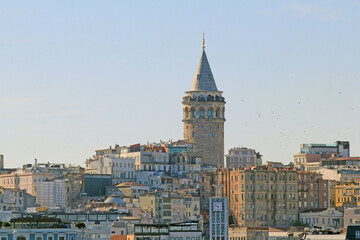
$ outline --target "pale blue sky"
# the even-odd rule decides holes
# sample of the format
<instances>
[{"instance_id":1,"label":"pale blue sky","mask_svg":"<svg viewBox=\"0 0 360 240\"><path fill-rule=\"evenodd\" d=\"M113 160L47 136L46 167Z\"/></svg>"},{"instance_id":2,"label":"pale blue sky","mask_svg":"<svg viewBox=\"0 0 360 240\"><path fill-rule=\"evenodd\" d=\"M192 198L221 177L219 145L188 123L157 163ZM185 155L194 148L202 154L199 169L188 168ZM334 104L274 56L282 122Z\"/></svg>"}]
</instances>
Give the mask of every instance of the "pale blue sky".
<instances>
[{"instance_id":1,"label":"pale blue sky","mask_svg":"<svg viewBox=\"0 0 360 240\"><path fill-rule=\"evenodd\" d=\"M351 1L88 1L3 1L0 6L0 110L1 116L0 133L0 153L5 155L6 167L14 167L31 162L36 158L41 162L60 162L81 164L97 150L115 144L125 145L183 138L181 101L185 91L189 89L201 54L202 32L206 33L206 51L218 89L223 91L226 99L225 151L234 146L245 146L253 148L262 153L265 161L289 162L301 143L318 142L331 143L337 140L350 140L352 155L360 155L360 103L359 99L360 81L360 1Z\"/></svg>"}]
</instances>

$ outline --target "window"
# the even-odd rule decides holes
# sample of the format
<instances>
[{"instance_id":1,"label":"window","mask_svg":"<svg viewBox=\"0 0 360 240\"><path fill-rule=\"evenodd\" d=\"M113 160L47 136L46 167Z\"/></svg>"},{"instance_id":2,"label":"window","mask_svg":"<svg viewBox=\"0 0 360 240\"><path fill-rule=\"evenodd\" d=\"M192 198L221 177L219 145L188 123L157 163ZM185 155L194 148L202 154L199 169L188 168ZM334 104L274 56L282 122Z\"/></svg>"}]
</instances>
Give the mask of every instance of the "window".
<instances>
[{"instance_id":1,"label":"window","mask_svg":"<svg viewBox=\"0 0 360 240\"><path fill-rule=\"evenodd\" d=\"M196 117L196 110L193 110L192 113L193 117Z\"/></svg>"},{"instance_id":2,"label":"window","mask_svg":"<svg viewBox=\"0 0 360 240\"><path fill-rule=\"evenodd\" d=\"M213 138L213 133L210 133L209 136L211 138Z\"/></svg>"},{"instance_id":3,"label":"window","mask_svg":"<svg viewBox=\"0 0 360 240\"><path fill-rule=\"evenodd\" d=\"M192 135L193 135L193 137L194 139L196 135L194 131Z\"/></svg>"}]
</instances>

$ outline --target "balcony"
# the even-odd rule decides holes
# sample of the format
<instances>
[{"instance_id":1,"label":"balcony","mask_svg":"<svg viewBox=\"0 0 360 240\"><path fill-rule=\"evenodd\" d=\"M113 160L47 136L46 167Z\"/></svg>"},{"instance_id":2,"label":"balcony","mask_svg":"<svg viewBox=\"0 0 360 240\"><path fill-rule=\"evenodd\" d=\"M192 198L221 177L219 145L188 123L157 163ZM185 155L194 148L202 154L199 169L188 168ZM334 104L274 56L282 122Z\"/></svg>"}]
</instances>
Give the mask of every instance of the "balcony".
<instances>
[{"instance_id":1,"label":"balcony","mask_svg":"<svg viewBox=\"0 0 360 240\"><path fill-rule=\"evenodd\" d=\"M224 102L225 104L225 98L221 96L216 96L208 95L207 97L203 96L194 96L190 97L190 96L183 97L183 101L184 103L193 102Z\"/></svg>"}]
</instances>

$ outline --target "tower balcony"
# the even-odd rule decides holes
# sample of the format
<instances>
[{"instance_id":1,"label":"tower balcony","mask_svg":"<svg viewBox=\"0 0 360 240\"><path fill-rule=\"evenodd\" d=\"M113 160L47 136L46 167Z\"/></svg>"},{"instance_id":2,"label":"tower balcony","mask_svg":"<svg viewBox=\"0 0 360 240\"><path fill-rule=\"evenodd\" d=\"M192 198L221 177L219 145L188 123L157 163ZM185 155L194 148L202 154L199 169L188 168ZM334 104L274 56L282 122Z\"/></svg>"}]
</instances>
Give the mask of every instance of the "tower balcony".
<instances>
[{"instance_id":1,"label":"tower balcony","mask_svg":"<svg viewBox=\"0 0 360 240\"><path fill-rule=\"evenodd\" d=\"M207 96L187 96L183 97L183 103L196 102L221 102L225 103L225 98L221 96L216 96L209 95Z\"/></svg>"}]
</instances>

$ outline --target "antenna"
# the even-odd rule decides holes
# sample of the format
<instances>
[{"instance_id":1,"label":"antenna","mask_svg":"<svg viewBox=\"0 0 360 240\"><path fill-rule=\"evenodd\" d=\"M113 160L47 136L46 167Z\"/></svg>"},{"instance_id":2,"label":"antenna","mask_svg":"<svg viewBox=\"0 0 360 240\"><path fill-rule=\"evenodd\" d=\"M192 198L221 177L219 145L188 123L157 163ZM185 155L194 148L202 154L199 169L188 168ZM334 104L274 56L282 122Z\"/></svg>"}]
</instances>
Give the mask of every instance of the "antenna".
<instances>
[{"instance_id":1,"label":"antenna","mask_svg":"<svg viewBox=\"0 0 360 240\"><path fill-rule=\"evenodd\" d=\"M202 47L204 51L205 48L205 41L204 32L203 35L203 46Z\"/></svg>"}]
</instances>

